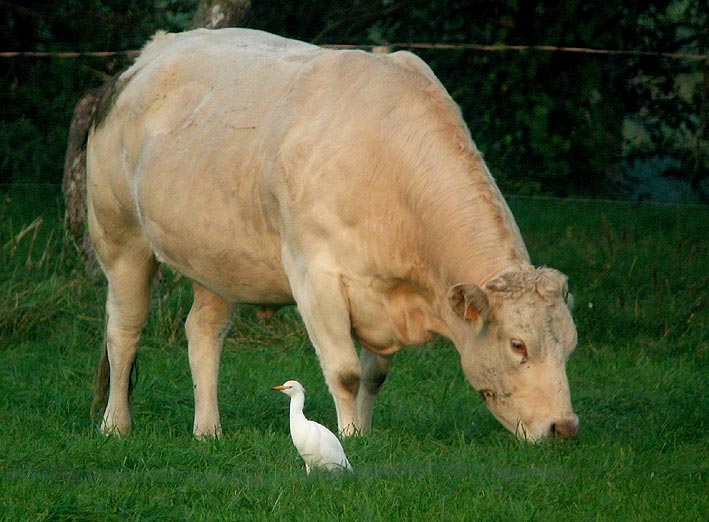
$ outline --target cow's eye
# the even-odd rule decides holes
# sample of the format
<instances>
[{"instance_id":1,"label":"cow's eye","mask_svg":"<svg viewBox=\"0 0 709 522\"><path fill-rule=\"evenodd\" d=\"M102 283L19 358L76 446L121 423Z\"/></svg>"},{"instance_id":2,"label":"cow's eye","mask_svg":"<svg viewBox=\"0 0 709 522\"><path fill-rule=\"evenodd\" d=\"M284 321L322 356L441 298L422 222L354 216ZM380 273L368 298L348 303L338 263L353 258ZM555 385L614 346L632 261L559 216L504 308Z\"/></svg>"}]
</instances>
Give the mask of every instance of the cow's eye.
<instances>
[{"instance_id":1,"label":"cow's eye","mask_svg":"<svg viewBox=\"0 0 709 522\"><path fill-rule=\"evenodd\" d=\"M522 363L526 362L528 357L528 353L527 348L525 342L519 339L514 338L510 340L510 346L513 352L518 355L522 357Z\"/></svg>"}]
</instances>

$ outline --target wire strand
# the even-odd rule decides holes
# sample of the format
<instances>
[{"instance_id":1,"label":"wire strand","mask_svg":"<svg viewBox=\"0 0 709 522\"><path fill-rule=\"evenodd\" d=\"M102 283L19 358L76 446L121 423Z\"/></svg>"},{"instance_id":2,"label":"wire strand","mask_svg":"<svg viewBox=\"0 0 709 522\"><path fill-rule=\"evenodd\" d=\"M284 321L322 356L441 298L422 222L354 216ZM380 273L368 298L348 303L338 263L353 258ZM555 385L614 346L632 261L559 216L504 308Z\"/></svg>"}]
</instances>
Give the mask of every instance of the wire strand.
<instances>
[{"instance_id":1,"label":"wire strand","mask_svg":"<svg viewBox=\"0 0 709 522\"><path fill-rule=\"evenodd\" d=\"M633 57L658 57L678 60L701 61L709 61L709 54L609 49L544 45L512 45L502 44L488 45L473 43L411 43L371 44L324 44L320 47L335 49L389 50L396 49L464 50L484 52L523 52L528 51L551 52ZM122 51L84 51L43 52L35 51L10 51L0 52L0 58L32 57L37 58L74 58L87 57L136 56L140 54L140 50L126 50Z\"/></svg>"}]
</instances>

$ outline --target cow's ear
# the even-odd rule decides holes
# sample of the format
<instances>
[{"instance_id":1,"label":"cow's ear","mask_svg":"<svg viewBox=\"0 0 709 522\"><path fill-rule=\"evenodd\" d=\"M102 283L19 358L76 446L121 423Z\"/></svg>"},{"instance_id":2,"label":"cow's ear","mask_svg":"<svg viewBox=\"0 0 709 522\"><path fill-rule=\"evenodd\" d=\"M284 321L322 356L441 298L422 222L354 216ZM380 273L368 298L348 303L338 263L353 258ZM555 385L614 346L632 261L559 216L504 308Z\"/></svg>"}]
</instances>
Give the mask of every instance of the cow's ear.
<instances>
[{"instance_id":1,"label":"cow's ear","mask_svg":"<svg viewBox=\"0 0 709 522\"><path fill-rule=\"evenodd\" d=\"M564 301L570 311L573 311L575 301L573 294L569 293L568 283L566 279L563 282L561 289L561 294Z\"/></svg>"},{"instance_id":2,"label":"cow's ear","mask_svg":"<svg viewBox=\"0 0 709 522\"><path fill-rule=\"evenodd\" d=\"M564 300L568 307L570 311L574 311L573 310L575 303L574 295L567 291L565 295L564 296Z\"/></svg>"},{"instance_id":3,"label":"cow's ear","mask_svg":"<svg viewBox=\"0 0 709 522\"><path fill-rule=\"evenodd\" d=\"M479 320L486 321L489 311L489 302L486 294L479 286L469 283L461 283L452 287L449 292L448 297L451 308L455 311L457 315L467 321L475 322Z\"/></svg>"}]
</instances>

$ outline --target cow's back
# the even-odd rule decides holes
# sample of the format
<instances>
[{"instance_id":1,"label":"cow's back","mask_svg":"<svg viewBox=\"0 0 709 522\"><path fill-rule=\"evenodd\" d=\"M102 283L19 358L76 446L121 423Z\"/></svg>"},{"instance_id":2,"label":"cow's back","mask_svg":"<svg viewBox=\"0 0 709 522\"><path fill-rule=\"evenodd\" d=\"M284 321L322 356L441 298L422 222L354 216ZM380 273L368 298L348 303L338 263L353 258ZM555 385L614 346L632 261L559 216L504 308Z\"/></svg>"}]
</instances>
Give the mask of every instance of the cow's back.
<instances>
[{"instance_id":1,"label":"cow's back","mask_svg":"<svg viewBox=\"0 0 709 522\"><path fill-rule=\"evenodd\" d=\"M230 29L217 31L199 30L181 34L160 34L148 44L134 65L120 76L106 98L90 136L88 148L88 193L94 242L115 237L117 242L126 230L143 235L158 259L164 261L189 277L236 301L288 302L292 298L281 267L279 242L261 206L260 177L266 168L274 138L273 115L302 66L322 52L317 47L252 30Z\"/></svg>"}]
</instances>

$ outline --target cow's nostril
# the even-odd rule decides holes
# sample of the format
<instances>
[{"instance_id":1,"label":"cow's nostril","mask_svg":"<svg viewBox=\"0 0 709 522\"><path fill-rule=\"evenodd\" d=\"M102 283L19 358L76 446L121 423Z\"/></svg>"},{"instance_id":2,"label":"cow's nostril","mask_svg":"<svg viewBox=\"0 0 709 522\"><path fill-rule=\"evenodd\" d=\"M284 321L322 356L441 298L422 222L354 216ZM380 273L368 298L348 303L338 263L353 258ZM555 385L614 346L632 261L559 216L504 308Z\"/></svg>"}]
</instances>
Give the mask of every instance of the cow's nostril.
<instances>
[{"instance_id":1,"label":"cow's nostril","mask_svg":"<svg viewBox=\"0 0 709 522\"><path fill-rule=\"evenodd\" d=\"M578 429L578 420L575 418L554 422L550 425L550 436L557 436L564 439L569 438L573 438L577 435Z\"/></svg>"}]
</instances>

